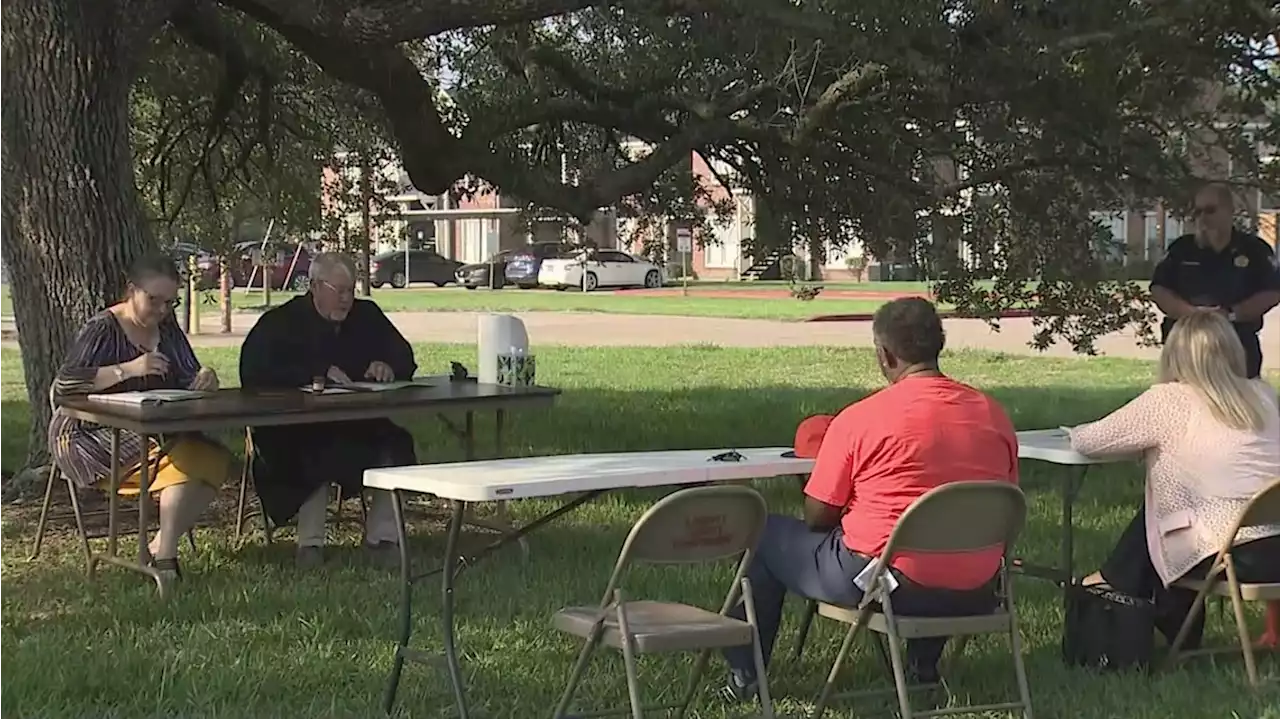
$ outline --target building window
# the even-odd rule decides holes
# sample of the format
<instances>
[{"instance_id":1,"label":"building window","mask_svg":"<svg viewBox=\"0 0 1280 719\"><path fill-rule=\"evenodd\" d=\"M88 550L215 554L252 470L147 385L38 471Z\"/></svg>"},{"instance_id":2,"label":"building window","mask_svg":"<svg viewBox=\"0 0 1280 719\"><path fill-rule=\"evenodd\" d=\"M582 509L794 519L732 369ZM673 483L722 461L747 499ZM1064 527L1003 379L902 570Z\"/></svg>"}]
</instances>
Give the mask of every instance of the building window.
<instances>
[{"instance_id":1,"label":"building window","mask_svg":"<svg viewBox=\"0 0 1280 719\"><path fill-rule=\"evenodd\" d=\"M1178 218L1164 212L1164 235L1162 239L1159 235L1159 225L1160 213L1154 212L1148 212L1143 215L1145 245L1144 243L1145 259L1150 260L1157 260L1161 258L1168 246L1184 233L1183 222Z\"/></svg>"},{"instance_id":2,"label":"building window","mask_svg":"<svg viewBox=\"0 0 1280 719\"><path fill-rule=\"evenodd\" d=\"M1100 223L1110 235L1101 237L1097 252L1111 261L1123 261L1127 253L1128 231L1126 213L1121 212L1111 213L1096 213L1091 213L1091 218Z\"/></svg>"},{"instance_id":3,"label":"building window","mask_svg":"<svg viewBox=\"0 0 1280 719\"><path fill-rule=\"evenodd\" d=\"M742 249L741 242L752 221L751 215L750 198L740 195L735 197L735 210L727 225L713 224L714 231L713 242L707 244L704 249L704 266L708 268L721 269L739 269L742 258Z\"/></svg>"}]
</instances>

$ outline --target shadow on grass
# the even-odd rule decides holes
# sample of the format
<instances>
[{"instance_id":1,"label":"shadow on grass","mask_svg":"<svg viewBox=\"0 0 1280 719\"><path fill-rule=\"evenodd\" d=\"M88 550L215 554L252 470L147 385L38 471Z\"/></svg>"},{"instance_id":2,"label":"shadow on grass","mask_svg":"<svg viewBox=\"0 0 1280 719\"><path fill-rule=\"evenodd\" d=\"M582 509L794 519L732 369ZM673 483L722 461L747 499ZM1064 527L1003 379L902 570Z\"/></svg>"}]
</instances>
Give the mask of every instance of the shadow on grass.
<instances>
[{"instance_id":1,"label":"shadow on grass","mask_svg":"<svg viewBox=\"0 0 1280 719\"><path fill-rule=\"evenodd\" d=\"M16 702L5 706L27 716L84 713L108 706L120 717L195 706L190 715L251 716L254 712L366 717L377 705L395 636L397 597L395 573L363 566L355 552L359 528L349 524L335 531L335 558L323 571L303 573L291 567L292 541L283 532L274 546L264 547L254 519L250 543L236 547L230 539L235 487L227 487L194 555L183 563L189 575L177 599L164 606L154 600L154 590L136 576L105 567L96 583L86 584L74 545L64 532L51 539L48 560L36 566L5 560L5 657L30 668L5 676ZM515 550L501 552L463 574L458 588L459 632L472 702L495 716L520 716L522 706L552 704L572 661L573 645L549 631L549 616L562 605L596 603L629 525L665 490L634 490L609 494L531 537L532 557L524 564ZM684 391L568 389L555 409L513 415L506 444L508 455L787 445L800 418L819 412L834 412L871 391L862 385L816 389L775 385L740 389L693 388ZM1057 591L1041 582L1018 581L1033 691L1042 714L1050 716L1165 716L1177 705L1184 716L1218 716L1230 706L1242 712L1264 700L1241 693L1233 668L1196 677L1188 698L1183 674L1153 680L1096 678L1065 670L1058 659L1060 616ZM1142 470L1131 464L1094 468L1077 504L1077 568L1092 569L1141 501ZM1021 430L1093 420L1139 393L1141 386L1106 388L994 387ZM775 665L777 694L807 701L830 665L841 629L820 622L800 663L787 662L800 603L794 602L781 632ZM1026 461L1020 465L1032 512L1020 548L1037 559L1057 559L1062 468ZM651 570L638 574L631 593L648 598L690 599L714 608L728 587L730 567L707 570ZM995 700L1009 687L1007 648L998 640L983 640L957 665L956 686L976 700ZM406 673L401 706L410 717L442 715L451 700L439 671L417 666ZM423 462L461 460L462 452L432 416L405 421L415 434ZM438 583L431 579L418 589L414 642L439 647ZM425 567L442 555L442 516L436 503L431 516L414 521L412 548L415 564ZM83 676L145 675L171 663L175 676L166 692L141 701L120 682L84 681ZM38 505L5 509L5 544L25 547ZM794 481L757 482L775 513L799 511L800 494ZM687 662L643 664L648 686L675 688ZM864 649L850 672L854 683L884 680L872 654ZM528 521L558 505L558 500L531 500L512 505L517 520ZM25 406L5 402L6 451L14 427L25 440ZM479 417L480 452L488 452L493 420ZM76 672L60 669L69 646L80 647ZM606 659L594 677L621 678L615 659ZM703 700L699 716L720 716L713 700ZM1075 711L1082 695L1094 697L1087 710ZM614 680L609 696L623 696Z\"/></svg>"}]
</instances>

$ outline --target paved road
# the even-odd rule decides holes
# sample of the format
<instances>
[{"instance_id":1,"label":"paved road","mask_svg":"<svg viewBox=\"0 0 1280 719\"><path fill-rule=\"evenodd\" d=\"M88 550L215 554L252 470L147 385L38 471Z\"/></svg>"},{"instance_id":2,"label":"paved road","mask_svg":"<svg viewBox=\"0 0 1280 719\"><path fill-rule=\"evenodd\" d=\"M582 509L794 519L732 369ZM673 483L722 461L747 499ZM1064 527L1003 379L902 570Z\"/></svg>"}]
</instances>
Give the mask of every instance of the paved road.
<instances>
[{"instance_id":1,"label":"paved road","mask_svg":"<svg viewBox=\"0 0 1280 719\"><path fill-rule=\"evenodd\" d=\"M871 346L870 322L808 323L759 320L590 313L517 312L526 324L533 344L592 346L661 346L699 344L747 347L814 345L827 346ZM1003 319L998 333L978 320L945 319L949 347L995 350L1016 354L1035 354L1028 344L1034 332L1030 318ZM419 312L388 314L410 341L423 342L475 343L478 312ZM254 314L238 314L233 317L233 334L216 334L217 316L205 316L202 327L207 331L191 339L196 346L238 345L258 317ZM1096 344L1101 355L1155 360L1159 349L1139 347L1134 337L1117 333L1103 338ZM1262 339L1267 369L1280 369L1280 308L1270 312ZM1069 346L1058 344L1044 352L1051 356L1074 356ZM4 341L5 346L16 346L13 341Z\"/></svg>"}]
</instances>

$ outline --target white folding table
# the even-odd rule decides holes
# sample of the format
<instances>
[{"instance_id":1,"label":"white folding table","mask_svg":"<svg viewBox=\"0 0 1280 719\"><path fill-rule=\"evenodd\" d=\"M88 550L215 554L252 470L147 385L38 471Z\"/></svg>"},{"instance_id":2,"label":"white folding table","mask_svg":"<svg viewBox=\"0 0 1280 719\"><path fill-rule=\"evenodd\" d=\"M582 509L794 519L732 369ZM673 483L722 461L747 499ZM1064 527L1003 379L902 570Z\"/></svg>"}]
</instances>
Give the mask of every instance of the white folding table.
<instances>
[{"instance_id":1,"label":"white folding table","mask_svg":"<svg viewBox=\"0 0 1280 719\"><path fill-rule=\"evenodd\" d=\"M366 470L364 486L392 492L399 542L401 581L400 633L384 699L384 710L391 713L405 660L430 661L432 655L409 647L412 630L412 589L415 582L440 573L442 578L442 620L444 657L453 687L459 718L468 719L469 713L456 647L454 620L454 583L461 570L496 549L517 540L606 492L623 489L699 484L808 474L814 461L784 456L790 448L710 449L533 457ZM578 495L561 507L500 538L461 563L457 545L469 503L572 495ZM430 494L450 501L451 513L442 566L417 576L412 573L403 508L404 493ZM715 458L735 452L742 458L736 460Z\"/></svg>"},{"instance_id":2,"label":"white folding table","mask_svg":"<svg viewBox=\"0 0 1280 719\"><path fill-rule=\"evenodd\" d=\"M1020 459L1040 461L1065 467L1065 478L1061 491L1062 503L1060 551L1060 567L1046 567L1024 563L1019 559L1014 568L1027 575L1051 580L1065 586L1074 580L1074 524L1073 513L1074 503L1090 466L1141 459L1135 456L1088 457L1077 452L1071 448L1069 436L1064 429L1046 429L1017 432Z\"/></svg>"}]
</instances>

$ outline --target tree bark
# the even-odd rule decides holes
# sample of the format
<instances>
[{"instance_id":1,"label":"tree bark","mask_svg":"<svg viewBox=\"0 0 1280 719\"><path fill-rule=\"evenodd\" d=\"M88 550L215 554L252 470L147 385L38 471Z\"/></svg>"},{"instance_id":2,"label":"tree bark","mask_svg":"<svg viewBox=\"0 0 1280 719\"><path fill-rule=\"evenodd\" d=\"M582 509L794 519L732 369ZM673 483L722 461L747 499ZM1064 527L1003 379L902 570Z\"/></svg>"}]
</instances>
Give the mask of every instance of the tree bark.
<instances>
[{"instance_id":1,"label":"tree bark","mask_svg":"<svg viewBox=\"0 0 1280 719\"><path fill-rule=\"evenodd\" d=\"M372 176L372 169L366 160L361 164L360 181L362 230L357 262L357 273L359 277L359 291L362 296L367 297L371 295L370 258L372 236L372 205L373 199Z\"/></svg>"},{"instance_id":2,"label":"tree bark","mask_svg":"<svg viewBox=\"0 0 1280 719\"><path fill-rule=\"evenodd\" d=\"M224 256L219 259L219 280L220 314L221 332L228 335L232 330L232 294L231 290L232 282L231 270L228 259Z\"/></svg>"},{"instance_id":3,"label":"tree bark","mask_svg":"<svg viewBox=\"0 0 1280 719\"><path fill-rule=\"evenodd\" d=\"M3 161L3 232L0 238L8 269L31 416L27 466L45 465L50 382L77 330L90 316L121 296L128 265L153 245L136 193L128 128L130 88L141 54L162 22L164 3L111 0L5 0L3 7Z\"/></svg>"}]
</instances>

